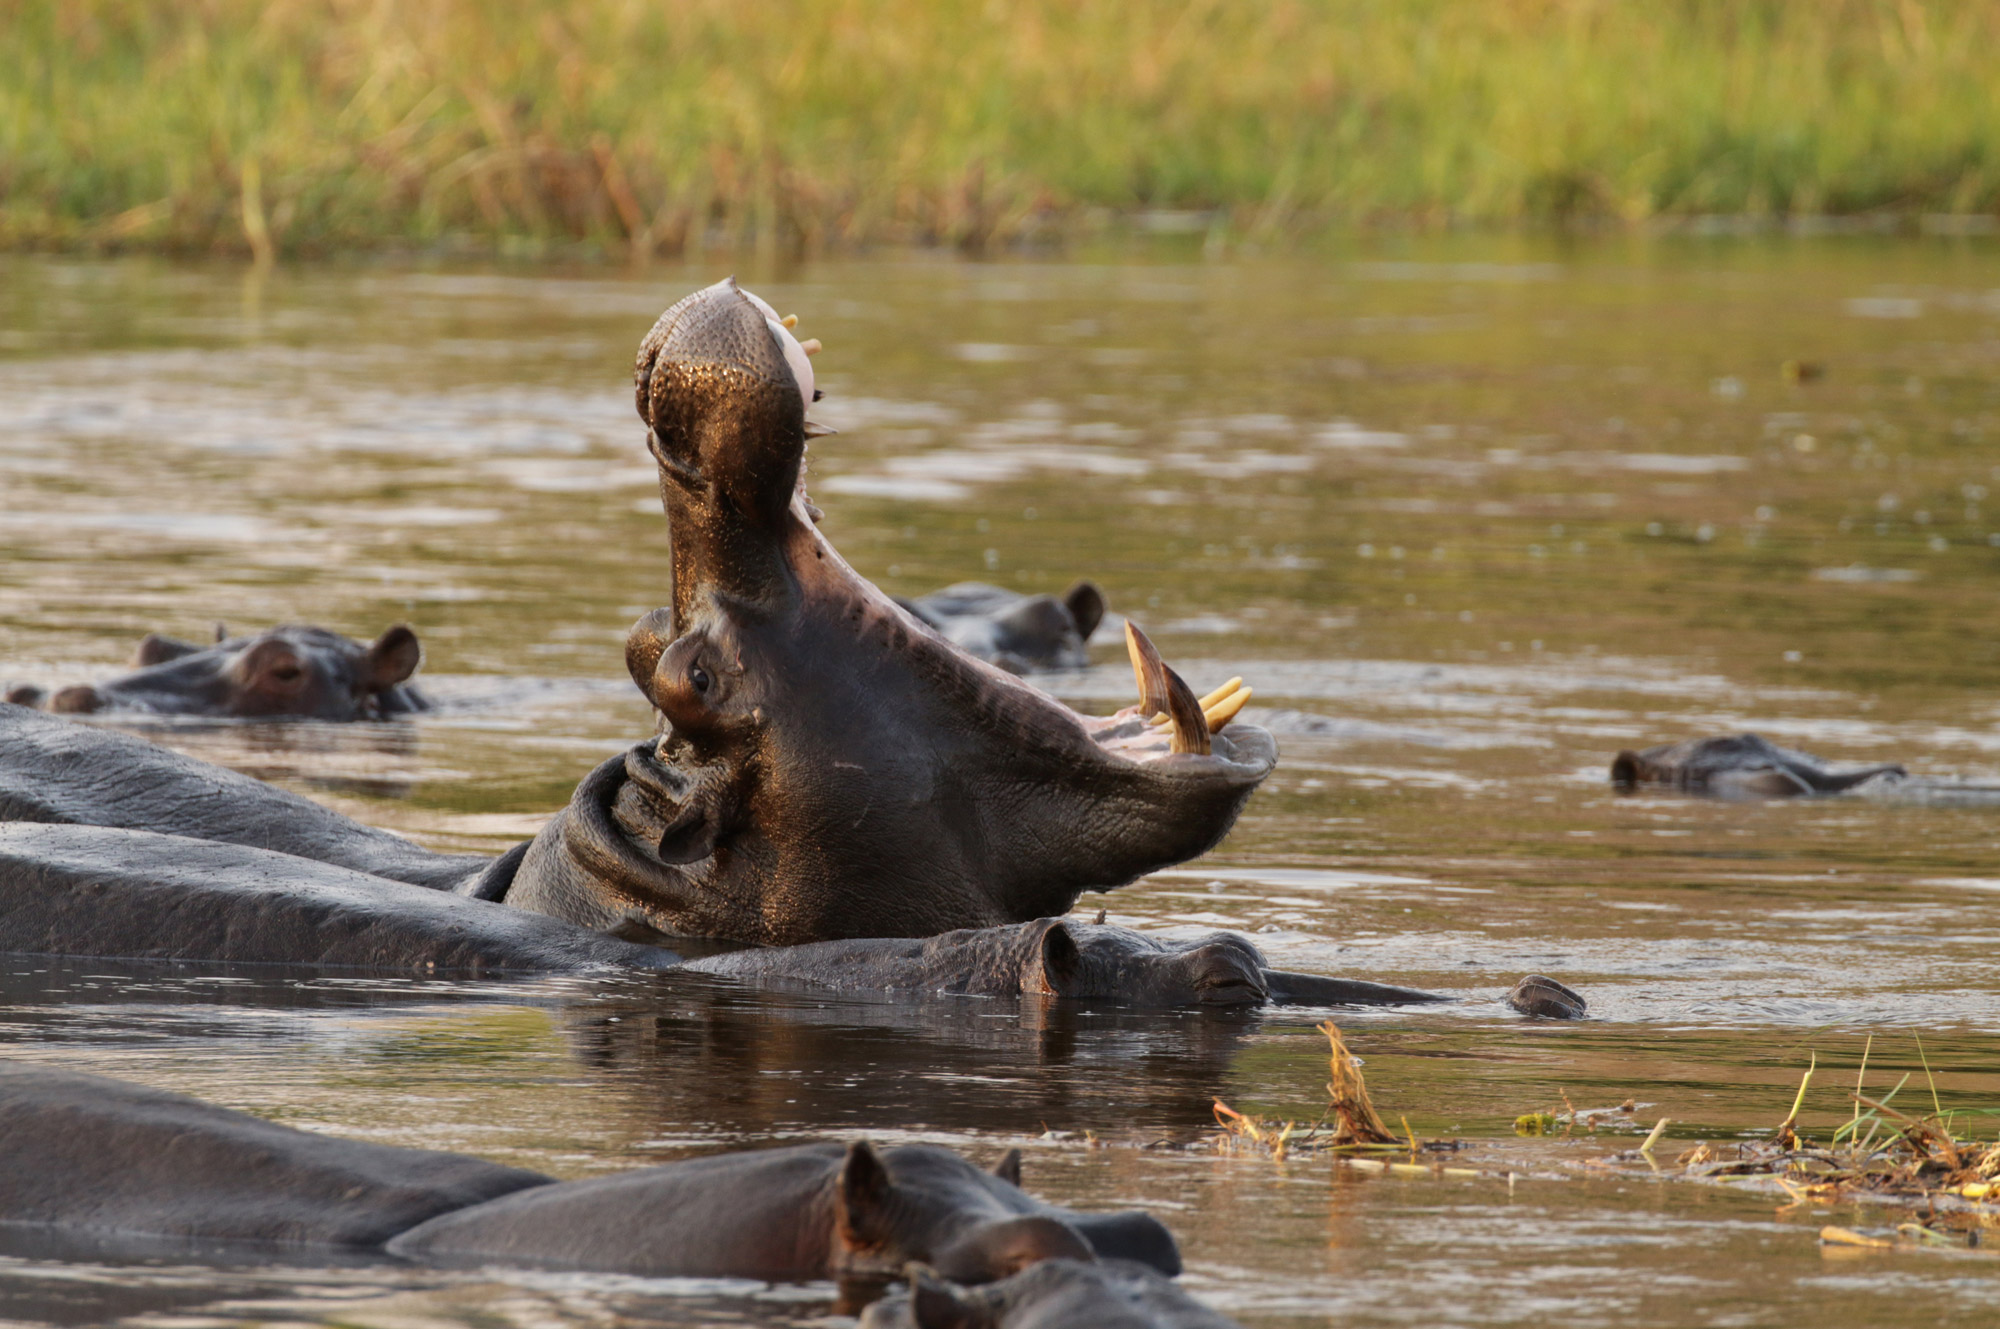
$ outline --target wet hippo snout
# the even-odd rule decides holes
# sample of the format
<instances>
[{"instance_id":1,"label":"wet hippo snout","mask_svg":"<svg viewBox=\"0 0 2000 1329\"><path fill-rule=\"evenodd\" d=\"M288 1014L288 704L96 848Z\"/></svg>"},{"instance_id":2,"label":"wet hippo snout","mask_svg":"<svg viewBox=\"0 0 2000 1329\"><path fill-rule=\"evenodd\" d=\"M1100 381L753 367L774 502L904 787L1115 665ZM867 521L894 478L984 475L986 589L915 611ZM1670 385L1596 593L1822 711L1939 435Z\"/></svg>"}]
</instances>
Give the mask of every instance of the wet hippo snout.
<instances>
[{"instance_id":1,"label":"wet hippo snout","mask_svg":"<svg viewBox=\"0 0 2000 1329\"><path fill-rule=\"evenodd\" d=\"M106 707L106 699L95 687L88 685L76 685L61 689L54 694L50 702L50 708L53 712L78 714L98 712Z\"/></svg>"}]
</instances>

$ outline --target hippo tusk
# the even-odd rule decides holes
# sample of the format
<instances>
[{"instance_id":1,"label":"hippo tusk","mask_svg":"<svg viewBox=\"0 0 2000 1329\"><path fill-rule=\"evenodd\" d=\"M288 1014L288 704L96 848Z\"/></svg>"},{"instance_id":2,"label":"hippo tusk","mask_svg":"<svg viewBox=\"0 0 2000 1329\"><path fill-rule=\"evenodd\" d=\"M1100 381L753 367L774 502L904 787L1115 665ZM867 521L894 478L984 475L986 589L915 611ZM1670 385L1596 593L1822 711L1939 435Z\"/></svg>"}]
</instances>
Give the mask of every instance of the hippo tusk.
<instances>
[{"instance_id":1,"label":"hippo tusk","mask_svg":"<svg viewBox=\"0 0 2000 1329\"><path fill-rule=\"evenodd\" d=\"M1243 708L1253 694L1253 688L1244 685L1214 704L1202 707L1209 733L1219 733Z\"/></svg>"},{"instance_id":2,"label":"hippo tusk","mask_svg":"<svg viewBox=\"0 0 2000 1329\"><path fill-rule=\"evenodd\" d=\"M1243 686L1242 676L1232 678L1209 694L1199 699L1198 704L1205 712Z\"/></svg>"},{"instance_id":3,"label":"hippo tusk","mask_svg":"<svg viewBox=\"0 0 2000 1329\"><path fill-rule=\"evenodd\" d=\"M804 422L803 430L806 438L816 438L838 434L838 430L809 420Z\"/></svg>"},{"instance_id":4,"label":"hippo tusk","mask_svg":"<svg viewBox=\"0 0 2000 1329\"><path fill-rule=\"evenodd\" d=\"M789 330L795 329L799 321L799 316L795 314L785 316L779 320L782 326Z\"/></svg>"},{"instance_id":5,"label":"hippo tusk","mask_svg":"<svg viewBox=\"0 0 2000 1329\"><path fill-rule=\"evenodd\" d=\"M798 344L801 350L809 357L819 352L822 348L822 344L818 338L809 338Z\"/></svg>"},{"instance_id":6,"label":"hippo tusk","mask_svg":"<svg viewBox=\"0 0 2000 1329\"><path fill-rule=\"evenodd\" d=\"M1166 666L1153 645L1141 630L1128 619L1126 623L1127 644L1140 696L1140 714L1165 713L1172 730L1169 752L1205 755L1210 754L1209 731L1203 711L1189 686L1172 670Z\"/></svg>"}]
</instances>

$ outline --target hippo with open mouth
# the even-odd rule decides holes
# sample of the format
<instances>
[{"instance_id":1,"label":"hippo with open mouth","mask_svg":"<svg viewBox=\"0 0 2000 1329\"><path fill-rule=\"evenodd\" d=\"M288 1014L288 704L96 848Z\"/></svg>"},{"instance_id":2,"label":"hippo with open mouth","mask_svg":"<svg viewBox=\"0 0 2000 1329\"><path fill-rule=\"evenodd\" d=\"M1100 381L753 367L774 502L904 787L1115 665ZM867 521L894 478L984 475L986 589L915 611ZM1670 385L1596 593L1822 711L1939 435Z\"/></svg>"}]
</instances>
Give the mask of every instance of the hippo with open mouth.
<instances>
[{"instance_id":1,"label":"hippo with open mouth","mask_svg":"<svg viewBox=\"0 0 2000 1329\"><path fill-rule=\"evenodd\" d=\"M658 468L671 539L671 606L641 618L626 641L629 672L661 716L661 735L600 766L526 851L511 882L489 884L507 903L625 935L714 935L770 945L861 936L917 936L1063 913L1084 889L1115 886L1213 847L1276 760L1269 733L1230 722L1249 693L1233 685L1201 699L1128 627L1140 702L1109 717L1085 717L1000 669L969 656L852 570L822 534L802 481L814 382L809 352L767 305L725 280L673 305L644 340L636 365L637 403Z\"/></svg>"},{"instance_id":2,"label":"hippo with open mouth","mask_svg":"<svg viewBox=\"0 0 2000 1329\"><path fill-rule=\"evenodd\" d=\"M1126 628L1140 700L1108 717L1088 717L956 647L854 572L819 532L801 480L814 384L809 352L767 306L726 280L676 303L646 337L638 358L638 397L670 527L672 604L641 619L627 637L626 665L660 717L659 734L598 767L535 839L496 860L432 853L285 792L123 736L0 705L0 821L68 823L64 828L0 828L0 949L268 960L321 954L314 919L351 916L360 875L492 901L629 943L704 936L771 946L857 937L910 937L1059 916L1086 890L1114 887L1212 848L1277 759L1269 733L1233 720L1251 693L1234 679L1199 699L1132 624ZM358 927L347 955L378 944L399 961L420 954L433 927L462 942L471 921L388 890L403 922L381 932ZM60 883L145 900L145 909L67 907ZM150 890L179 854L203 866L170 891ZM176 891L198 886L212 897L203 909L174 910ZM522 943L513 930L487 961L498 965ZM294 861L284 901L262 887L282 877ZM235 911L256 916L256 928L221 926ZM255 944L257 955L209 952ZM537 934L532 945L577 946Z\"/></svg>"},{"instance_id":3,"label":"hippo with open mouth","mask_svg":"<svg viewBox=\"0 0 2000 1329\"><path fill-rule=\"evenodd\" d=\"M230 636L218 625L215 644L206 646L150 632L139 644L133 671L99 684L64 687L45 699L49 710L67 714L126 714L246 719L375 720L428 709L428 703L408 682L421 663L421 646L409 626L395 625L368 644L322 627L285 624L251 636ZM6 702L37 707L45 700L42 689L24 685L7 691Z\"/></svg>"}]
</instances>

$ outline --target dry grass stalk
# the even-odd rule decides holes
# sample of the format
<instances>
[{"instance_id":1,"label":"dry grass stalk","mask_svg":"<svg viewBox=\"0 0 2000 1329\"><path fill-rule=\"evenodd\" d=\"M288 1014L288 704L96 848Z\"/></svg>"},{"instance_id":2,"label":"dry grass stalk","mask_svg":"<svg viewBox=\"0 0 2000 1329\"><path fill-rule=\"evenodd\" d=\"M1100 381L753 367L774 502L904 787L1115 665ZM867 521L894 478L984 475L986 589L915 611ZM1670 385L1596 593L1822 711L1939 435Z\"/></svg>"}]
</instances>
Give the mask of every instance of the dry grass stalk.
<instances>
[{"instance_id":1,"label":"dry grass stalk","mask_svg":"<svg viewBox=\"0 0 2000 1329\"><path fill-rule=\"evenodd\" d=\"M1331 1111L1338 1123L1333 1135L1334 1143L1394 1144L1400 1141L1384 1124L1371 1103L1358 1063L1349 1051L1339 1030L1330 1020L1316 1027L1328 1037L1331 1047L1330 1080L1327 1086Z\"/></svg>"}]
</instances>

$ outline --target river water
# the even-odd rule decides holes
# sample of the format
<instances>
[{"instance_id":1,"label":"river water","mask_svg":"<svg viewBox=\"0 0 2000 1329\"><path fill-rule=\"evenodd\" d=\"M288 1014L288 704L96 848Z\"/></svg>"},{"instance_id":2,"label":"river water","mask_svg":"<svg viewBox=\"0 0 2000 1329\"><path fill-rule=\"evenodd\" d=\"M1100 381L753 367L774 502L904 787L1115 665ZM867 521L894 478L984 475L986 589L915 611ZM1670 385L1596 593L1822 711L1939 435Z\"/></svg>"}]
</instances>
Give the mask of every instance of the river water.
<instances>
[{"instance_id":1,"label":"river water","mask_svg":"<svg viewBox=\"0 0 2000 1329\"><path fill-rule=\"evenodd\" d=\"M2000 632L2000 251L1991 242L1841 238L1384 241L1287 261L1158 254L967 264L924 256L831 262L744 279L826 343L809 482L831 538L862 573L903 594L971 578L1053 592L1088 574L1200 692L1240 672L1283 755L1231 837L1205 859L1078 905L1146 930L1243 929L1283 966L1430 987L1467 998L1437 1011L1338 1014L1388 1121L1468 1143L1467 1175L1392 1175L1208 1148L1213 1098L1274 1118L1317 1118L1328 1066L1315 1011L1230 1016L781 995L671 977L484 983L0 956L0 1053L175 1088L316 1131L469 1152L570 1177L726 1147L819 1137L943 1141L984 1159L1021 1146L1030 1190L1080 1206L1147 1206L1178 1232L1192 1291L1251 1325L1989 1325L2000 1312L2000 1265L1984 1250L1860 1251L1820 1247L1818 1227L1896 1219L1679 1180L1675 1154L1770 1131L1816 1059L1802 1125L1822 1135L1844 1119L1865 1045L1868 1085L1967 1111L2000 1109ZM651 728L620 659L628 624L665 599L665 531L629 389L632 350L662 308L724 267L622 274L375 267L280 269L4 259L0 274L0 678L61 684L118 669L139 635L310 620L369 637L398 620L420 632L437 713L400 725L172 727L150 733L439 847L499 850L532 832L590 766ZM39 1243L0 1241L0 1319L65 1323L487 1325L850 1323L834 1287L675 1282ZM1903 760L1920 779L1872 796L1765 805L1613 794L1605 770L1619 748L1747 728L1841 761ZM1528 971L1556 974L1590 998L1588 1023L1530 1023L1497 1000ZM1085 710L1128 702L1131 674L1108 632L1090 670L1037 680ZM1517 1138L1514 1118L1564 1105L1633 1109L1564 1138ZM1592 1166L1666 1119L1659 1169Z\"/></svg>"}]
</instances>

